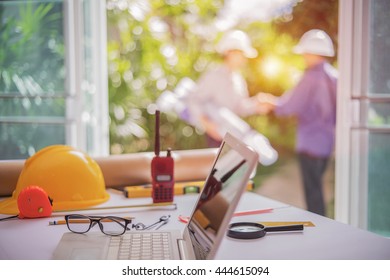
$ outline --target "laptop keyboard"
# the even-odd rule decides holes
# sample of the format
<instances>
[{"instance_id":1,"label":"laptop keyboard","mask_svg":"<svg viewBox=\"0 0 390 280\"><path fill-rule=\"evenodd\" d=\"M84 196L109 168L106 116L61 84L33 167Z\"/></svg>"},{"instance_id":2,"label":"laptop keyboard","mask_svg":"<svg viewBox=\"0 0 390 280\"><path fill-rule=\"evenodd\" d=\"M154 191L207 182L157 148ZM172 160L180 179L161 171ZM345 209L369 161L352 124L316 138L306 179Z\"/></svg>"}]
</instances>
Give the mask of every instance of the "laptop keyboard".
<instances>
[{"instance_id":1,"label":"laptop keyboard","mask_svg":"<svg viewBox=\"0 0 390 280\"><path fill-rule=\"evenodd\" d=\"M153 259L161 260L172 259L170 232L161 232L157 231L155 232L128 233L120 236L112 236L110 240L108 255L108 259L137 260L155 260Z\"/></svg>"}]
</instances>

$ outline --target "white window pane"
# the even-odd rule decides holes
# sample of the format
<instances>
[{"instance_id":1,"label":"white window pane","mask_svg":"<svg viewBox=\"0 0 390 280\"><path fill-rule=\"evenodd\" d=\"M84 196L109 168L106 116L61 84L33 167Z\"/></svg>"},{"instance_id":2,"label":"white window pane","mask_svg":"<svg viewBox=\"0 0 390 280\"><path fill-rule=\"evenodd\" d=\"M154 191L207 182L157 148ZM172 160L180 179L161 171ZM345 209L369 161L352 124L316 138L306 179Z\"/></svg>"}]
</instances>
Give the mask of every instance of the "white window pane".
<instances>
[{"instance_id":1,"label":"white window pane","mask_svg":"<svg viewBox=\"0 0 390 280\"><path fill-rule=\"evenodd\" d=\"M63 1L0 1L0 8L0 132L0 159L8 159L27 158L43 147L54 144L64 144L66 139L65 130L66 125L65 114L65 66L63 20Z\"/></svg>"},{"instance_id":2,"label":"white window pane","mask_svg":"<svg viewBox=\"0 0 390 280\"><path fill-rule=\"evenodd\" d=\"M367 123L370 127L377 127L381 128L385 127L390 128L390 99L389 101L381 103L375 103L371 102L369 105Z\"/></svg>"},{"instance_id":3,"label":"white window pane","mask_svg":"<svg viewBox=\"0 0 390 280\"><path fill-rule=\"evenodd\" d=\"M85 151L94 156L108 155L108 141L107 76L105 50L106 45L105 0L85 0L81 1L65 0L48 0L34 1L27 0L23 1L0 1L0 121L1 129L0 146L16 146L14 158L27 157L32 153L25 153L27 146L29 151L36 151L45 146L63 143ZM11 150L1 149L0 158L12 158ZM50 126L49 130L52 134L37 132L44 126Z\"/></svg>"},{"instance_id":4,"label":"white window pane","mask_svg":"<svg viewBox=\"0 0 390 280\"><path fill-rule=\"evenodd\" d=\"M384 0L375 0L370 2L370 33L369 56L370 65L369 72L369 91L367 103L368 112L366 120L369 129L368 140L368 151L367 198L367 228L371 231L381 234L385 236L390 236L390 221L388 213L390 213L390 186L389 188L390 176L389 170L390 162L390 57L388 54L390 47L390 26L388 23L389 17L390 1Z\"/></svg>"},{"instance_id":5,"label":"white window pane","mask_svg":"<svg viewBox=\"0 0 390 280\"><path fill-rule=\"evenodd\" d=\"M0 41L0 95L12 95L35 96L40 95L49 96L60 96L64 95L65 76L64 71L64 46L63 23L63 6L62 1L2 1L0 4L0 20L1 24Z\"/></svg>"},{"instance_id":6,"label":"white window pane","mask_svg":"<svg viewBox=\"0 0 390 280\"><path fill-rule=\"evenodd\" d=\"M373 94L390 94L390 57L389 53L390 47L390 28L389 21L390 1L386 0L375 0L370 2L371 4L370 29L370 69L369 88L369 92Z\"/></svg>"},{"instance_id":7,"label":"white window pane","mask_svg":"<svg viewBox=\"0 0 390 280\"><path fill-rule=\"evenodd\" d=\"M371 132L369 138L368 175L368 220L367 225L369 230L385 236L390 236L390 220L389 216L390 210L390 205L389 201L390 195L390 174L389 170L390 162L390 133L375 133Z\"/></svg>"},{"instance_id":8,"label":"white window pane","mask_svg":"<svg viewBox=\"0 0 390 280\"><path fill-rule=\"evenodd\" d=\"M16 97L0 98L0 104L1 111L0 120L12 118L16 120L19 118L28 117L36 117L40 116L53 117L64 117L65 113L65 98L42 98L38 96L36 97L26 97L20 98Z\"/></svg>"},{"instance_id":9,"label":"white window pane","mask_svg":"<svg viewBox=\"0 0 390 280\"><path fill-rule=\"evenodd\" d=\"M60 144L64 144L65 135L65 125L52 123L50 124L28 123L16 123L12 122L8 123L0 123L0 160L17 159L24 159L29 157L39 150L54 143Z\"/></svg>"}]
</instances>

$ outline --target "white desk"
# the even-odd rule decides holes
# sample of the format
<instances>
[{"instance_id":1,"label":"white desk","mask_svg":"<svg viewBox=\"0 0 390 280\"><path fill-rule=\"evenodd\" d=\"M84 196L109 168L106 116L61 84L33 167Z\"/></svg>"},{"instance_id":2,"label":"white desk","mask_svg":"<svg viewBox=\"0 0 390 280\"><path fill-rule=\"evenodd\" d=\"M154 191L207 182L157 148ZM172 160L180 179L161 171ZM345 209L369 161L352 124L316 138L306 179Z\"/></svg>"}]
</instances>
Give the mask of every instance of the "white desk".
<instances>
[{"instance_id":1,"label":"white desk","mask_svg":"<svg viewBox=\"0 0 390 280\"><path fill-rule=\"evenodd\" d=\"M390 240L372 233L355 228L315 214L251 193L245 193L241 200L237 210L246 210L274 208L271 213L237 217L232 220L237 221L312 221L316 227L305 227L304 232L294 233L269 233L263 238L252 240L238 240L225 237L217 254L217 259L263 259L267 260L276 259L298 259L302 260L311 259L321 260L326 259L383 259L390 260ZM53 252L64 232L68 232L66 225L49 226L49 221L63 218L63 213L55 217L26 220L17 219L0 222L0 259L22 259L26 260L35 259L51 259ZM92 214L112 214L124 216L135 216L135 222L142 222L146 224L150 224L158 220L160 216L170 214L172 219L164 228L184 228L184 224L178 221L178 215L191 215L192 207L198 195L184 195L174 197L178 207L177 210L157 209L150 210L140 209L129 209L82 212ZM124 205L150 203L152 199L127 199L123 196L110 192L111 197L109 201L99 206ZM99 230L97 226L91 230ZM0 214L0 218L5 216Z\"/></svg>"}]
</instances>

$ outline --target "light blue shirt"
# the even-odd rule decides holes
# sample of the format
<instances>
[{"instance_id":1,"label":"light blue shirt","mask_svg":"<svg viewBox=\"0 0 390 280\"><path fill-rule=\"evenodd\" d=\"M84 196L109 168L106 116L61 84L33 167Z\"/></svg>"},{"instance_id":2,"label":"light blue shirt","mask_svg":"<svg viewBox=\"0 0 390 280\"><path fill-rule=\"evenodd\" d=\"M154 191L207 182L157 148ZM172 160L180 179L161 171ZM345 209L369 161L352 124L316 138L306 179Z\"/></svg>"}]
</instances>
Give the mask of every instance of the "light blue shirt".
<instances>
[{"instance_id":1,"label":"light blue shirt","mask_svg":"<svg viewBox=\"0 0 390 280\"><path fill-rule=\"evenodd\" d=\"M337 70L329 64L325 62L314 66L306 70L302 78L294 88L279 98L275 110L276 116L296 116L298 120L297 138L296 147L297 152L304 152L319 157L329 157L332 152L334 147L336 115Z\"/></svg>"}]
</instances>

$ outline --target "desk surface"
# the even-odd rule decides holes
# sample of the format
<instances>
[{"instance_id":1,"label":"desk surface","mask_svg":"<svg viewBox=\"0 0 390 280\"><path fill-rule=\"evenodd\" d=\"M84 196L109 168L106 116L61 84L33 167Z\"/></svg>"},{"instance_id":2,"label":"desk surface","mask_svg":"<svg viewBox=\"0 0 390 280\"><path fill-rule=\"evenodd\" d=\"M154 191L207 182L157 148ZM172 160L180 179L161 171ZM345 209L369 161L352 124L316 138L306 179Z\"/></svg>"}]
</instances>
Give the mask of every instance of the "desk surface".
<instances>
[{"instance_id":1,"label":"desk surface","mask_svg":"<svg viewBox=\"0 0 390 280\"><path fill-rule=\"evenodd\" d=\"M347 225L335 221L255 194L246 192L238 205L238 211L260 209L273 208L273 212L262 214L236 217L231 221L253 221L257 222L276 221L311 221L315 227L305 227L304 232L286 233L271 233L262 238L253 240L238 240L227 237L223 240L220 248L216 256L217 259L279 259L283 260L294 259L304 260L309 259L323 260L328 259L383 259L390 260L390 239ZM55 217L36 219L14 219L0 222L0 259L22 259L26 260L33 259L50 259L63 233L68 232L66 225L49 226L49 221L57 220L63 218L64 213L55 213ZM95 211L90 212L82 211L82 213L95 214L111 214L135 217L135 222L142 222L146 224L150 224L156 221L163 215L171 215L170 221L164 228L169 229L184 229L185 225L178 220L179 215L187 216L191 214L192 208L197 198L195 194L174 197L178 209L172 210L162 208L156 209L130 209ZM110 192L111 197L109 201L99 206L107 206L151 203L150 198L128 199L114 192ZM96 226L93 230L99 230ZM0 214L0 218L5 216Z\"/></svg>"}]
</instances>

